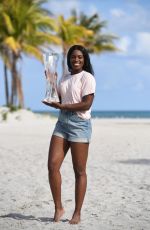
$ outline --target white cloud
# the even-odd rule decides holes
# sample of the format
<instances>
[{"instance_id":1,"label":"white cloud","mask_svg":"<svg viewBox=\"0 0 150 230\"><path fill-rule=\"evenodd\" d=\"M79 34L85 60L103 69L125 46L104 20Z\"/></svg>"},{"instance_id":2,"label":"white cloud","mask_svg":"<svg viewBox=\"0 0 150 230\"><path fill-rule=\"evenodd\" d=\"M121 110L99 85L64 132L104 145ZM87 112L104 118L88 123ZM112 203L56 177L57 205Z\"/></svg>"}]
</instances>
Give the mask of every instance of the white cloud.
<instances>
[{"instance_id":1,"label":"white cloud","mask_svg":"<svg viewBox=\"0 0 150 230\"><path fill-rule=\"evenodd\" d=\"M138 33L136 37L136 44L135 51L138 55L145 56L150 56L150 32L140 32L142 33Z\"/></svg>"},{"instance_id":2,"label":"white cloud","mask_svg":"<svg viewBox=\"0 0 150 230\"><path fill-rule=\"evenodd\" d=\"M59 1L51 0L49 3L49 9L52 13L56 15L61 14L63 14L65 18L66 18L70 16L70 12L72 9L76 9L77 11L77 13L80 9L80 1L72 0L68 1L64 0Z\"/></svg>"},{"instance_id":3,"label":"white cloud","mask_svg":"<svg viewBox=\"0 0 150 230\"><path fill-rule=\"evenodd\" d=\"M97 9L96 5L91 4L89 5L88 6L88 7L86 11L87 12L83 12L88 15L92 15L98 13L98 9Z\"/></svg>"},{"instance_id":4,"label":"white cloud","mask_svg":"<svg viewBox=\"0 0 150 230\"><path fill-rule=\"evenodd\" d=\"M126 33L128 32L133 33L141 31L145 31L150 30L150 24L148 23L150 20L150 16L148 8L144 7L144 5L140 4L135 2L129 1L124 8L125 9L117 8L112 8L110 11L111 18L109 24L114 31L118 33Z\"/></svg>"},{"instance_id":5,"label":"white cloud","mask_svg":"<svg viewBox=\"0 0 150 230\"><path fill-rule=\"evenodd\" d=\"M121 9L115 8L111 10L110 11L112 16L119 18L125 15L125 12Z\"/></svg>"},{"instance_id":6,"label":"white cloud","mask_svg":"<svg viewBox=\"0 0 150 230\"><path fill-rule=\"evenodd\" d=\"M124 52L120 54L127 54L129 50L129 47L131 43L131 38L129 36L125 36L125 37L120 38L116 45L121 51L122 52Z\"/></svg>"},{"instance_id":7,"label":"white cloud","mask_svg":"<svg viewBox=\"0 0 150 230\"><path fill-rule=\"evenodd\" d=\"M118 55L124 55L132 57L138 57L145 58L150 57L150 32L138 32L140 33L135 33L134 36L126 36L120 37L120 39L116 42L116 46L120 49L121 52L118 52Z\"/></svg>"}]
</instances>

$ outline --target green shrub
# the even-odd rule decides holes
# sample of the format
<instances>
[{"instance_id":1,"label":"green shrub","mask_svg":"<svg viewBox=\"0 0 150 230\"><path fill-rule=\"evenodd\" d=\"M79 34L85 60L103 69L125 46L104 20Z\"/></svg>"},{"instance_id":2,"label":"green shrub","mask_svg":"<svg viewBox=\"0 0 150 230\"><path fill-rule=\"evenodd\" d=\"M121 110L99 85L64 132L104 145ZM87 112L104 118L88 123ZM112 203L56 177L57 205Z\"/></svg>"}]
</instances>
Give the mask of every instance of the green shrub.
<instances>
[{"instance_id":1,"label":"green shrub","mask_svg":"<svg viewBox=\"0 0 150 230\"><path fill-rule=\"evenodd\" d=\"M5 113L2 113L2 120L5 121L7 120L7 114L8 116L7 112L3 112Z\"/></svg>"}]
</instances>

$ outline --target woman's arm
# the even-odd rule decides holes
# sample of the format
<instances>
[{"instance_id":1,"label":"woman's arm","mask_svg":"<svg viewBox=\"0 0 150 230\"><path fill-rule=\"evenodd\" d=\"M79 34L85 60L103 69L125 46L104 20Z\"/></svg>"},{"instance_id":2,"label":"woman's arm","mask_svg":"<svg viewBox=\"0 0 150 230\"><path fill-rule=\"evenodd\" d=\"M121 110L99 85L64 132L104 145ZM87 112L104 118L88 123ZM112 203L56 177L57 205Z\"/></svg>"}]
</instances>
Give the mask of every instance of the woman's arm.
<instances>
[{"instance_id":1,"label":"woman's arm","mask_svg":"<svg viewBox=\"0 0 150 230\"><path fill-rule=\"evenodd\" d=\"M56 102L48 103L44 101L42 102L45 104L49 106L53 107L57 109L72 111L85 111L89 109L90 109L91 106L93 102L94 96L94 94L89 94L91 95L87 95L83 97L81 102L72 104L61 104Z\"/></svg>"}]
</instances>

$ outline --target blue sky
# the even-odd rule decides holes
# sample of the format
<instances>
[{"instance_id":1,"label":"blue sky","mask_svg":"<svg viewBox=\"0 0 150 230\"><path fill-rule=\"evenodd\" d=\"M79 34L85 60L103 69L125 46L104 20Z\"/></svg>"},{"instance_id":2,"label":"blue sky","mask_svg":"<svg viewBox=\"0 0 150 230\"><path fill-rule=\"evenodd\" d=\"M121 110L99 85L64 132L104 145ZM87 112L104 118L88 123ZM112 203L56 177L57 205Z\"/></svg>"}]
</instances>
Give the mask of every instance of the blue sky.
<instances>
[{"instance_id":1,"label":"blue sky","mask_svg":"<svg viewBox=\"0 0 150 230\"><path fill-rule=\"evenodd\" d=\"M93 110L150 110L150 105L149 101L150 95L150 25L150 2L147 0L101 0L69 0L51 0L46 7L56 14L64 14L67 19L68 16L71 9L75 8L78 12L82 11L89 16L97 12L100 16L101 20L106 20L108 24L104 32L118 35L119 39L115 42L117 47L121 49L121 51L116 53L103 53L99 55L91 55L91 60L94 69L97 86L96 94L93 106ZM44 68L42 64L33 58L24 57L21 65L23 85L25 101L25 107L34 110L49 110L49 108L42 104L41 101L43 99L45 91L45 81L43 72ZM3 74L3 66L0 60L0 105L5 104ZM61 75L61 54L58 65L58 74ZM56 50L60 53L62 51L57 48Z\"/></svg>"}]
</instances>

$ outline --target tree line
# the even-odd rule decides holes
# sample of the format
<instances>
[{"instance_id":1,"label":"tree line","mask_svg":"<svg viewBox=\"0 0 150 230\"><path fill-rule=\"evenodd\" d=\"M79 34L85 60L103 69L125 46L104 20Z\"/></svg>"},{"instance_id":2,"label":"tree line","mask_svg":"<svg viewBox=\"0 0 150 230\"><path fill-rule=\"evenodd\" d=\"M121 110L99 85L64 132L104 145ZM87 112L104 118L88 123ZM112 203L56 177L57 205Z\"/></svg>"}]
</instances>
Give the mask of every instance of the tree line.
<instances>
[{"instance_id":1,"label":"tree line","mask_svg":"<svg viewBox=\"0 0 150 230\"><path fill-rule=\"evenodd\" d=\"M63 55L62 68L63 72L65 72L65 61L68 48L74 44L79 44L85 46L90 53L100 53L106 51L116 51L117 49L114 44L114 40L118 37L114 35L102 33L102 30L107 26L107 22L101 20L99 15L95 14L88 16L82 12L78 13L74 8L70 13L70 16L66 19L63 15L55 16L52 11L52 9L47 9L44 7L48 0L0 0L0 58L3 60L5 89L6 105L11 108L16 107L24 108L24 99L22 83L22 78L20 70L18 66L19 61L23 59L23 55L33 56L37 59L42 62L42 54L45 49L49 49L53 45L58 46L62 48ZM11 78L11 83L8 79L8 72L10 72Z\"/></svg>"}]
</instances>

